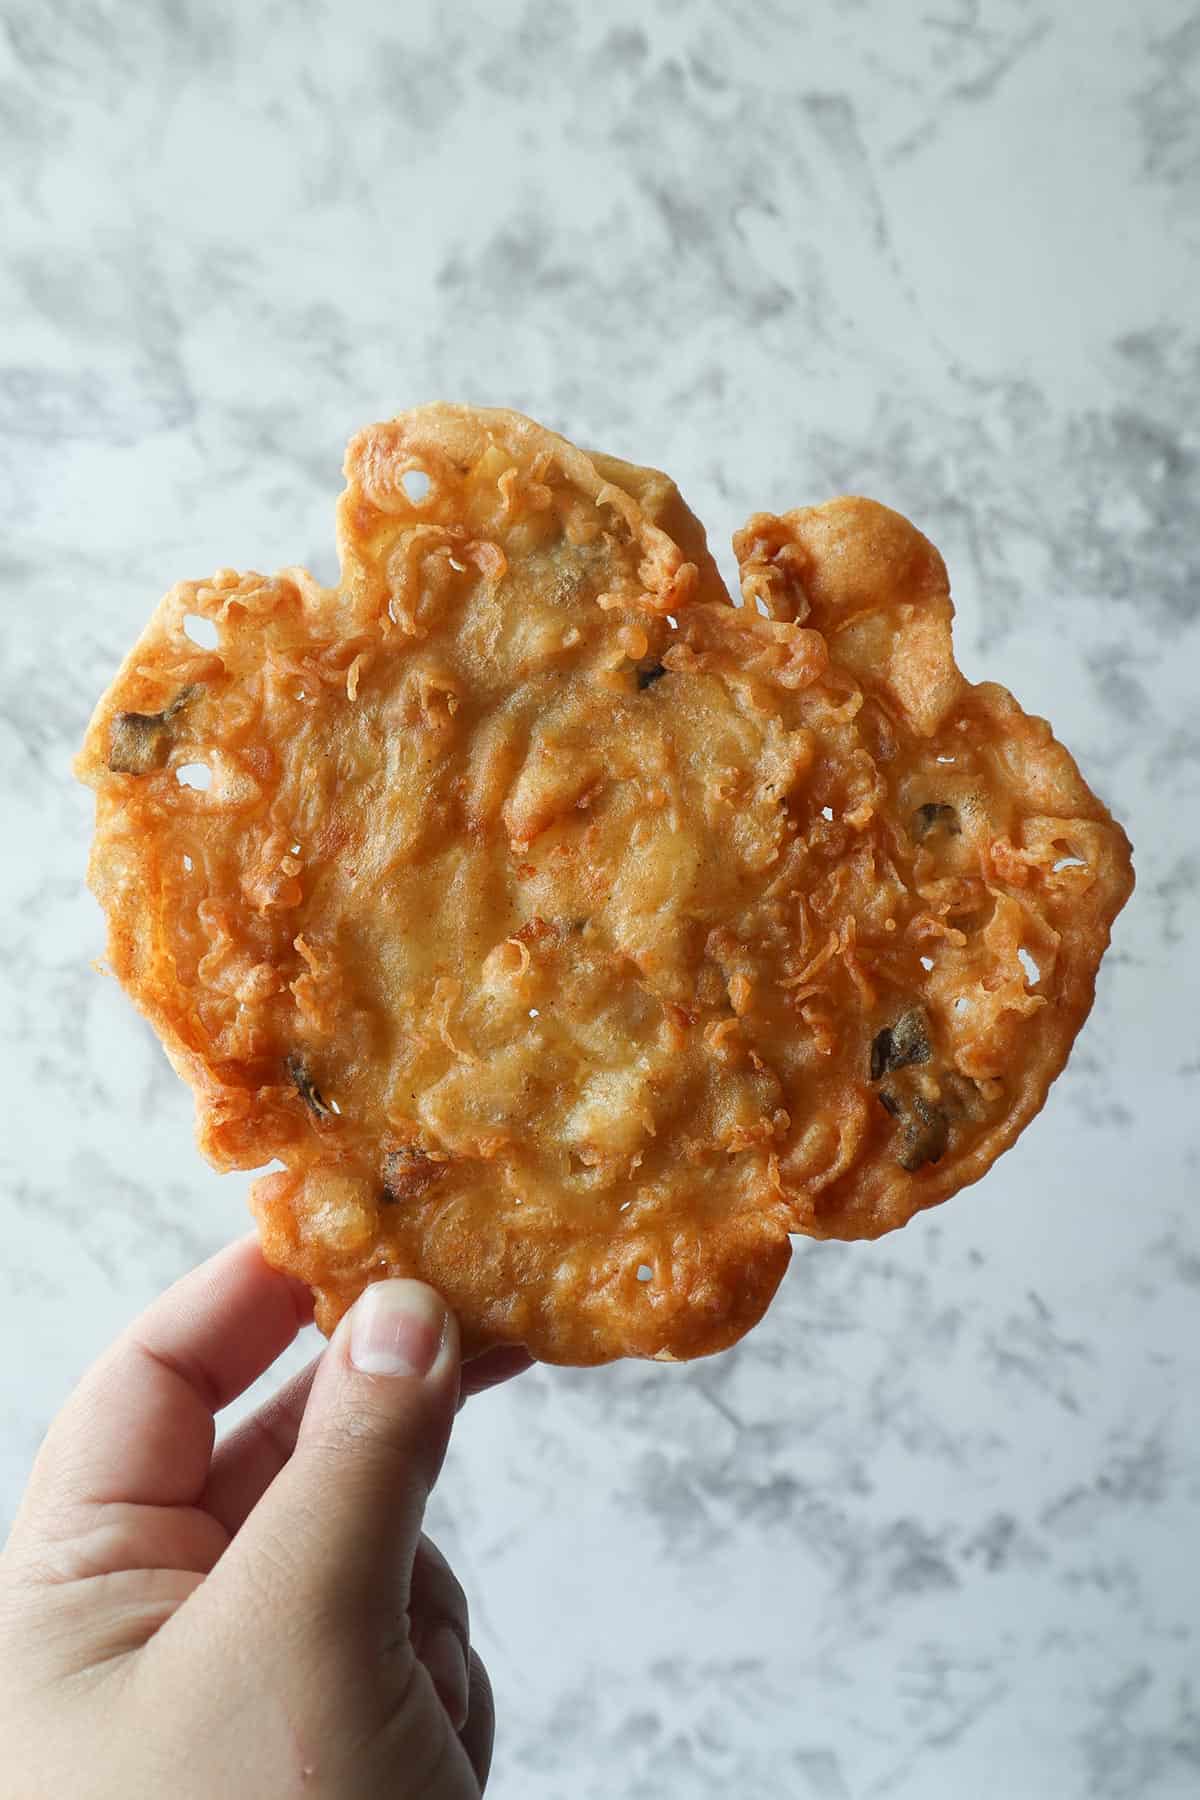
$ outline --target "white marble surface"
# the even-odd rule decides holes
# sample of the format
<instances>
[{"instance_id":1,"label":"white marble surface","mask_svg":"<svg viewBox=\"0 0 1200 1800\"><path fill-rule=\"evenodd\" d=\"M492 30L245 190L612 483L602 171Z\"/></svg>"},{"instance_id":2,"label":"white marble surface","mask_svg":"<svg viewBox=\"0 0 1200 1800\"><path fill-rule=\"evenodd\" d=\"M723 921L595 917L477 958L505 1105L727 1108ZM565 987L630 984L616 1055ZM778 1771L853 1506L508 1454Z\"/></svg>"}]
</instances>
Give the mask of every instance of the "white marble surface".
<instances>
[{"instance_id":1,"label":"white marble surface","mask_svg":"<svg viewBox=\"0 0 1200 1800\"><path fill-rule=\"evenodd\" d=\"M581 439L673 470L722 547L745 513L858 489L908 510L945 550L957 588L962 661L1050 715L1135 838L1139 879L1083 1040L1046 1113L982 1186L880 1245L802 1247L770 1318L739 1350L705 1366L538 1373L464 1414L434 1518L472 1593L502 1712L494 1792L504 1800L721 1797L1167 1800L1200 1792L1200 1231L1197 1226L1200 561L1200 11L1181 0L807 0L425 5L209 0L7 0L0 14L0 501L4 1132L1 1508L10 1509L45 1421L85 1362L158 1287L242 1227L245 1179L209 1174L191 1147L189 1100L119 991L89 969L102 929L82 880L91 805L67 767L93 701L164 586L222 564L332 567L331 511L344 439L357 424L434 396L521 406Z\"/></svg>"}]
</instances>

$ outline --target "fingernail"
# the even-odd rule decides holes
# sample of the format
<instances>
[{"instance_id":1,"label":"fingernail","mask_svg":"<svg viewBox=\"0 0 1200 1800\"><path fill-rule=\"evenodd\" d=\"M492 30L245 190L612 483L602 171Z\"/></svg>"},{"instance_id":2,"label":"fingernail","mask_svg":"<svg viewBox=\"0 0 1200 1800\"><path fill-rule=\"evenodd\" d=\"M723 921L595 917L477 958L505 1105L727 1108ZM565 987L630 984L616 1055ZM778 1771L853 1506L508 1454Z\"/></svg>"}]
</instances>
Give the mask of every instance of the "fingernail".
<instances>
[{"instance_id":1,"label":"fingernail","mask_svg":"<svg viewBox=\"0 0 1200 1800\"><path fill-rule=\"evenodd\" d=\"M446 1333L447 1311L440 1297L424 1284L406 1279L389 1279L370 1284L356 1302L351 1323L350 1360L361 1373L422 1378L430 1372Z\"/></svg>"},{"instance_id":2,"label":"fingernail","mask_svg":"<svg viewBox=\"0 0 1200 1800\"><path fill-rule=\"evenodd\" d=\"M459 1635L449 1625L441 1625L432 1634L422 1653L423 1661L453 1727L457 1732L465 1725L468 1711L469 1687L466 1656Z\"/></svg>"}]
</instances>

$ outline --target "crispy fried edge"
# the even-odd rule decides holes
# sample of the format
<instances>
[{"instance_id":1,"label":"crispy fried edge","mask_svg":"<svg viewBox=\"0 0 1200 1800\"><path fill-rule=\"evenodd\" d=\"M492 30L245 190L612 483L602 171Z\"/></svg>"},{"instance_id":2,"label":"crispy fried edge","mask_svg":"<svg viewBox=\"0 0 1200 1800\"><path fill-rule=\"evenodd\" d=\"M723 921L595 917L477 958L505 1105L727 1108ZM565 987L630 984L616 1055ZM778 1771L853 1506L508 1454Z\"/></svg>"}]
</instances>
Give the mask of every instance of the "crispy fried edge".
<instances>
[{"instance_id":1,"label":"crispy fried edge","mask_svg":"<svg viewBox=\"0 0 1200 1800\"><path fill-rule=\"evenodd\" d=\"M708 546L704 529L669 476L653 468L632 464L602 453L588 453L519 412L498 408L475 408L434 401L357 432L348 445L343 469L347 484L337 503L337 532L342 586L370 609L379 607L384 577L361 560L357 547L363 507L419 520L435 498L415 502L405 495L386 507L368 491L368 463L372 447L387 433L393 438L392 461L402 470L423 468L423 458L434 466L424 471L436 479L439 466L452 472L472 468L493 443L531 464L539 452L549 452L568 481L596 505L612 505L643 549L642 577L649 589L658 589L661 597L656 610L669 614L698 601L733 604ZM694 582L683 572L690 566L695 572Z\"/></svg>"},{"instance_id":2,"label":"crispy fried edge","mask_svg":"<svg viewBox=\"0 0 1200 1800\"><path fill-rule=\"evenodd\" d=\"M964 707L996 731L1018 724L1031 750L1020 793L1029 797L1028 816L1048 816L1034 796L1040 785L1052 790L1056 802L1051 816L1079 819L1105 828L1111 855L1064 923L1058 969L1060 986L1035 1027L1044 1056L1036 1076L1024 1070L1015 1104L963 1157L944 1160L909 1175L885 1160L854 1169L818 1201L815 1218L796 1223L804 1236L873 1240L979 1180L1041 1110L1093 1005L1099 967L1111 940L1112 925L1133 891L1132 849L1128 837L1087 784L1070 752L1056 740L1048 721L1024 711L1008 691L993 682L970 684L958 668L952 650L953 609L946 566L938 550L904 515L861 496L845 496L782 515L755 514L733 541L748 599L764 591L763 564L783 564L774 595L777 607L825 634L835 664L842 630L867 612L898 612L900 633L886 669L872 671L917 737L932 735L950 714ZM923 659L932 664L917 700L923 714L916 718L904 698L904 639L915 631ZM863 672L843 661L860 680Z\"/></svg>"}]
</instances>

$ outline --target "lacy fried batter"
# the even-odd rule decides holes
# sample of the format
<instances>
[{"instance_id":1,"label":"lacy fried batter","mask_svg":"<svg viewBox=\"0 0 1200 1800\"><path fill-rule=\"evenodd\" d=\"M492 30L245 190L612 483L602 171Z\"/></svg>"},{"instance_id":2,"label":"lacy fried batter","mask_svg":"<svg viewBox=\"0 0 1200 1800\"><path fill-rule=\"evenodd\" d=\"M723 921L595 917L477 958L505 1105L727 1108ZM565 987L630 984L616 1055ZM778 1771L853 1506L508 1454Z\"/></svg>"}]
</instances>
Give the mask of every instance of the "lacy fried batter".
<instances>
[{"instance_id":1,"label":"lacy fried batter","mask_svg":"<svg viewBox=\"0 0 1200 1800\"><path fill-rule=\"evenodd\" d=\"M1041 1106L1089 1009L1098 963L1132 883L1128 842L1061 746L999 686L967 684L953 664L948 577L936 549L902 517L862 498L751 520L735 541L745 605L731 604L694 519L665 475L582 452L518 415L435 405L368 429L351 443L338 519L343 580L329 591L295 568L272 578L226 572L170 591L96 712L77 768L98 794L90 880L110 919L109 960L197 1094L199 1146L219 1169L285 1165L253 1187L267 1257L311 1284L327 1332L371 1278L412 1273L435 1284L460 1314L469 1347L520 1341L545 1360L589 1364L627 1355L685 1358L725 1348L760 1318L789 1260L789 1234L873 1238L980 1177ZM211 651L188 636L189 614L216 627Z\"/></svg>"}]
</instances>

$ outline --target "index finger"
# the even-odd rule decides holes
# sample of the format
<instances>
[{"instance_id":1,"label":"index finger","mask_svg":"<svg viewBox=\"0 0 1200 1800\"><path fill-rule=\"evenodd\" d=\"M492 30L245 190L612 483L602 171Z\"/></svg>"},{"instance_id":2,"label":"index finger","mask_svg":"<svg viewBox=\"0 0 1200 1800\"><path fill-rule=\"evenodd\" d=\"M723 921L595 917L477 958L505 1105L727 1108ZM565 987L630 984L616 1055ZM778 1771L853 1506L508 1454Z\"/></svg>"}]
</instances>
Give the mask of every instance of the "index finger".
<instances>
[{"instance_id":1,"label":"index finger","mask_svg":"<svg viewBox=\"0 0 1200 1800\"><path fill-rule=\"evenodd\" d=\"M194 1505L204 1488L214 1440L214 1416L270 1366L312 1316L308 1290L266 1264L252 1234L231 1245L174 1284L145 1311L87 1373L49 1429L35 1465L21 1513L124 1502L155 1506Z\"/></svg>"}]
</instances>

